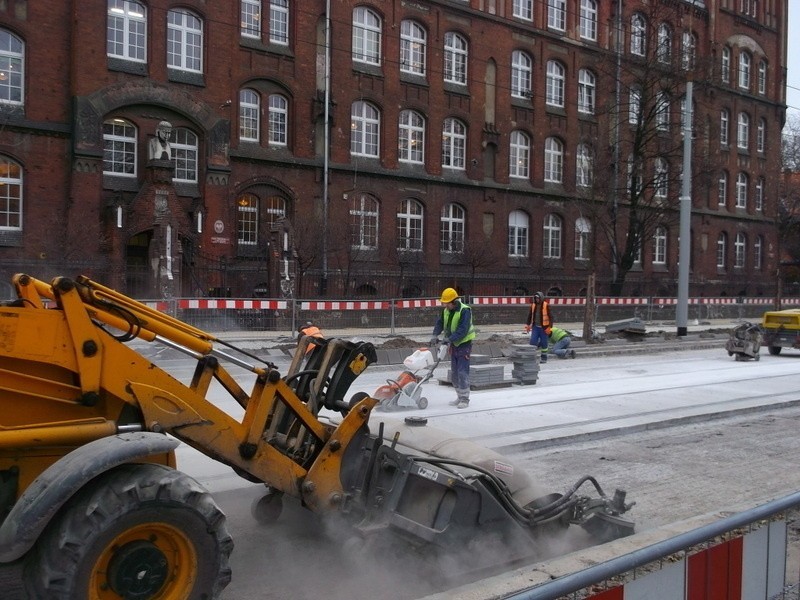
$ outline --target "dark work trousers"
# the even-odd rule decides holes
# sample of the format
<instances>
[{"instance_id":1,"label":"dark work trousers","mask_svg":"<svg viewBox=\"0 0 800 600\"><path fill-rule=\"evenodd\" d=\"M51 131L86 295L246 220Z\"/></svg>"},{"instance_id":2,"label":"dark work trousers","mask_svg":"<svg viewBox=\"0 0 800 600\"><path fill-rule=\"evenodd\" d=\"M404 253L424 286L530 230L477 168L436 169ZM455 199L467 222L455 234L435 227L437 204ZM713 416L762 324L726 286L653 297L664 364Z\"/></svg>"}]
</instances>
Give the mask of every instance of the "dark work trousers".
<instances>
[{"instance_id":1,"label":"dark work trousers","mask_svg":"<svg viewBox=\"0 0 800 600\"><path fill-rule=\"evenodd\" d=\"M470 389L470 358L472 346L472 342L468 341L458 346L450 345L451 363L452 383L457 393L458 399L468 402Z\"/></svg>"}]
</instances>

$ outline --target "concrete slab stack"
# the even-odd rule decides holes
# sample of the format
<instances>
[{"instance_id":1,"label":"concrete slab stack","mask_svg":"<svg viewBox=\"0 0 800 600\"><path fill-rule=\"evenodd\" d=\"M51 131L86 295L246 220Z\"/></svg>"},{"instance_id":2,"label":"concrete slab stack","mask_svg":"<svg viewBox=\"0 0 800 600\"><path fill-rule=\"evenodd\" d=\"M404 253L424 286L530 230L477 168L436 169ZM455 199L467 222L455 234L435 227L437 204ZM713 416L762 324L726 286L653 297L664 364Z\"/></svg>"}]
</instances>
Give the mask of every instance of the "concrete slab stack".
<instances>
[{"instance_id":1,"label":"concrete slab stack","mask_svg":"<svg viewBox=\"0 0 800 600\"><path fill-rule=\"evenodd\" d=\"M520 344L514 344L510 356L513 365L512 374L513 379L524 385L534 384L538 381L540 349L535 346Z\"/></svg>"}]
</instances>

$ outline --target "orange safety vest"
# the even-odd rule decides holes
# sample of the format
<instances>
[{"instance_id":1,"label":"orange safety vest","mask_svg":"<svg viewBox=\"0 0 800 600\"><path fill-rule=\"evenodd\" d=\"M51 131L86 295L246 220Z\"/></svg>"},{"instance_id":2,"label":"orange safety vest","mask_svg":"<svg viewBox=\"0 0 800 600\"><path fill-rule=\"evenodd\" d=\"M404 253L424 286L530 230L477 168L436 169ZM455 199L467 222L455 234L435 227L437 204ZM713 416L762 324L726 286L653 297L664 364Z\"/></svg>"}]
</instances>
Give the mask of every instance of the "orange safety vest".
<instances>
[{"instance_id":1,"label":"orange safety vest","mask_svg":"<svg viewBox=\"0 0 800 600\"><path fill-rule=\"evenodd\" d=\"M541 316L541 323L545 333L550 334L552 323L549 310L549 303L545 300L543 298L540 304ZM528 320L528 325L532 327L535 325L535 312L537 309L537 304L532 302Z\"/></svg>"},{"instance_id":2,"label":"orange safety vest","mask_svg":"<svg viewBox=\"0 0 800 600\"><path fill-rule=\"evenodd\" d=\"M315 326L308 326L301 329L300 333L305 336L309 336L317 338L324 338L324 336L319 328ZM309 343L306 352L307 353L311 352L316 345L317 344Z\"/></svg>"}]
</instances>

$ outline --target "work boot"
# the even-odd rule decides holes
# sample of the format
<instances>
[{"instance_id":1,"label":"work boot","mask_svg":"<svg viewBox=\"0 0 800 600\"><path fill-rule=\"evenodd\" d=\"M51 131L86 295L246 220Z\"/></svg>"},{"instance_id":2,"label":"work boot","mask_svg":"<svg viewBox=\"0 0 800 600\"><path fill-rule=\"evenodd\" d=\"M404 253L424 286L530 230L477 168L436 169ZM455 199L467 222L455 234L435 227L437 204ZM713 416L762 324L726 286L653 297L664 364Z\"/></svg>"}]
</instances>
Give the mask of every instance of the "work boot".
<instances>
[{"instance_id":1,"label":"work boot","mask_svg":"<svg viewBox=\"0 0 800 600\"><path fill-rule=\"evenodd\" d=\"M574 350L570 350L570 355L568 356L572 359L575 359L576 355L575 351Z\"/></svg>"},{"instance_id":2,"label":"work boot","mask_svg":"<svg viewBox=\"0 0 800 600\"><path fill-rule=\"evenodd\" d=\"M469 405L469 401L467 400L463 400L462 398L462 400L458 402L457 407L459 409L463 409L468 407Z\"/></svg>"},{"instance_id":3,"label":"work boot","mask_svg":"<svg viewBox=\"0 0 800 600\"><path fill-rule=\"evenodd\" d=\"M546 363L547 361L547 355L545 354L541 354L540 363Z\"/></svg>"}]
</instances>

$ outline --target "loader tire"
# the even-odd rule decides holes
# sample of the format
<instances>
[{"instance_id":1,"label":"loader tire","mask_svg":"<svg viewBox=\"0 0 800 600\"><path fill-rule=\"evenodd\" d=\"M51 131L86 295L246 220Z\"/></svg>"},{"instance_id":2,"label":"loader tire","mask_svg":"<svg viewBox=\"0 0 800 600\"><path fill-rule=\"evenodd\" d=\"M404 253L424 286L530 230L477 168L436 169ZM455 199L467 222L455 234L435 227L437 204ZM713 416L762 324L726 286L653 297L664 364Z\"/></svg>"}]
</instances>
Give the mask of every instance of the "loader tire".
<instances>
[{"instance_id":1,"label":"loader tire","mask_svg":"<svg viewBox=\"0 0 800 600\"><path fill-rule=\"evenodd\" d=\"M225 525L225 517L208 492L189 476L164 466L149 464L125 464L98 477L68 501L37 543L34 556L28 563L25 576L29 597L40 600L213 600L230 581L229 557L234 544Z\"/></svg>"},{"instance_id":2,"label":"loader tire","mask_svg":"<svg viewBox=\"0 0 800 600\"><path fill-rule=\"evenodd\" d=\"M776 356L780 354L783 347L779 346L768 346L768 351L770 355L774 355Z\"/></svg>"}]
</instances>

